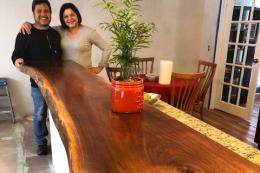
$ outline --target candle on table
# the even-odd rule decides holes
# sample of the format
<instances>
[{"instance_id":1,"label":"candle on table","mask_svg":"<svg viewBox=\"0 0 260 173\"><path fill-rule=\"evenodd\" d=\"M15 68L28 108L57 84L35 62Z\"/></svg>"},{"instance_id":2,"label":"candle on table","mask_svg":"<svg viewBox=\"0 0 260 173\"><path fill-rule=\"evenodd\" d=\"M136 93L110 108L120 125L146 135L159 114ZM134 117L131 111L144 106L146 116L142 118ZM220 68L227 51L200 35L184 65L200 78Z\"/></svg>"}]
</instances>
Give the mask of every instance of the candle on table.
<instances>
[{"instance_id":1,"label":"candle on table","mask_svg":"<svg viewBox=\"0 0 260 173\"><path fill-rule=\"evenodd\" d=\"M173 65L173 61L167 60L161 60L160 62L160 66L159 81L160 84L170 84L171 80L172 70Z\"/></svg>"}]
</instances>

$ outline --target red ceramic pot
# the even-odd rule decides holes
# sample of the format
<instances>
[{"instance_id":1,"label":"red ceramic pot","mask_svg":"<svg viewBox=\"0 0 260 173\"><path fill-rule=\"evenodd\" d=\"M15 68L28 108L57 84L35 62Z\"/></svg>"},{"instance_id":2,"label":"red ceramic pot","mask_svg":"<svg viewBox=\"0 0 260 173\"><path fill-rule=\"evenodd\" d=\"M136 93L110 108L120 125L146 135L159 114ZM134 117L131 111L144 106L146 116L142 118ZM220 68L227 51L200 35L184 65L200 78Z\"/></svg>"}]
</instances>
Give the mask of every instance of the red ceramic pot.
<instances>
[{"instance_id":1,"label":"red ceramic pot","mask_svg":"<svg viewBox=\"0 0 260 173\"><path fill-rule=\"evenodd\" d=\"M118 81L112 80L111 85L111 108L113 112L126 113L136 113L141 111L142 109L144 100L143 99L144 88L143 81L142 79L138 79L137 81L132 82Z\"/></svg>"}]
</instances>

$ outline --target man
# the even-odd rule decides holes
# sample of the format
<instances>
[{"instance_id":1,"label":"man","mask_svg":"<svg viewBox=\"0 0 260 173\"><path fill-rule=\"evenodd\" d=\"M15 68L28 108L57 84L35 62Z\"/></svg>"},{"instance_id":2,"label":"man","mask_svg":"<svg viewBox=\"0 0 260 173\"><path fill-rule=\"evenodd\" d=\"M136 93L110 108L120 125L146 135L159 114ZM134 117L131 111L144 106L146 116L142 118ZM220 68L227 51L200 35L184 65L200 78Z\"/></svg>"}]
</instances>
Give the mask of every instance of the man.
<instances>
[{"instance_id":1,"label":"man","mask_svg":"<svg viewBox=\"0 0 260 173\"><path fill-rule=\"evenodd\" d=\"M61 54L60 37L58 33L53 29L49 26L51 19L51 8L50 4L48 0L34 0L32 4L32 10L35 23L33 24L32 31L30 35L24 35L20 33L18 34L16 39L15 48L12 55L12 60L17 68L21 67L25 63L31 61L37 61L44 62L61 60ZM34 80L30 77L31 85L31 95L33 99L34 107L34 123L33 121L35 139L38 146L37 151L37 155L47 155L47 141L46 136L48 135L48 131L46 126L47 106L45 101L37 85Z\"/></svg>"}]
</instances>

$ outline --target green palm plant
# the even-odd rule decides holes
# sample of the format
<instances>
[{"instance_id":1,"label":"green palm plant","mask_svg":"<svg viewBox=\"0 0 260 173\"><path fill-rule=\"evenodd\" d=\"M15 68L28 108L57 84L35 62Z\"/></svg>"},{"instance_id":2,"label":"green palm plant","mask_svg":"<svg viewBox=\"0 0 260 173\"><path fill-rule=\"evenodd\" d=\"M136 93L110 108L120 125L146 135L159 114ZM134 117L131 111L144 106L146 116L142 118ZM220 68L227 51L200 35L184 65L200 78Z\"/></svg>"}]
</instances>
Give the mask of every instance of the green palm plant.
<instances>
[{"instance_id":1,"label":"green palm plant","mask_svg":"<svg viewBox=\"0 0 260 173\"><path fill-rule=\"evenodd\" d=\"M141 49L149 47L151 40L152 33L155 31L155 27L154 23L150 22L141 22L137 20L141 16L140 3L143 0L98 0L97 6L99 6L108 11L112 18L112 21L100 23L101 27L106 31L110 31L113 34L112 39L112 45L114 49L113 56L110 60L110 62L120 66L122 70L121 74L118 80L125 81L131 81L131 75L134 71L134 66L137 61L136 52Z\"/></svg>"}]
</instances>

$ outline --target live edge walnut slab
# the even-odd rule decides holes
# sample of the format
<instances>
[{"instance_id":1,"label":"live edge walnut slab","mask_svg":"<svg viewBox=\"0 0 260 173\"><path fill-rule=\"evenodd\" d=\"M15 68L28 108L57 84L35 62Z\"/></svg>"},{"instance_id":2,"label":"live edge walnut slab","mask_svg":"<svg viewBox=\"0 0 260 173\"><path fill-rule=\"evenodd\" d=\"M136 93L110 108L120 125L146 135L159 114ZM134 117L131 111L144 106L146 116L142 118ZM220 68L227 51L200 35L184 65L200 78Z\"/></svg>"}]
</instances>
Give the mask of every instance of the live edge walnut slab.
<instances>
[{"instance_id":1,"label":"live edge walnut slab","mask_svg":"<svg viewBox=\"0 0 260 173\"><path fill-rule=\"evenodd\" d=\"M240 173L260 172L260 168L252 163L183 124L156 109L150 105L145 104L141 113L135 114L119 114L111 112L110 103L110 85L99 76L90 73L81 66L71 61L66 61L62 63L32 63L23 66L20 70L34 78L41 90L46 100L67 152L71 172L76 173L167 173L183 172L184 173L233 173L242 172Z\"/></svg>"}]
</instances>

